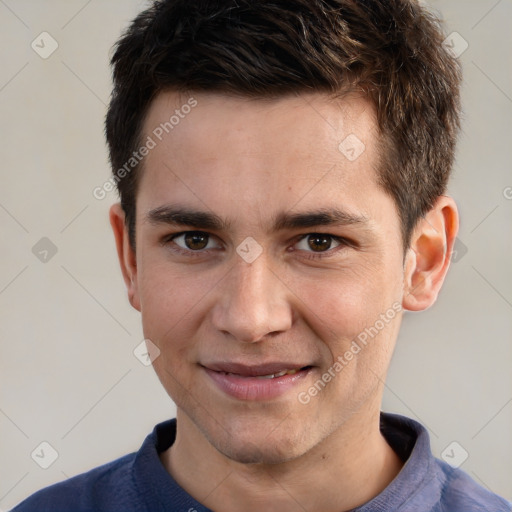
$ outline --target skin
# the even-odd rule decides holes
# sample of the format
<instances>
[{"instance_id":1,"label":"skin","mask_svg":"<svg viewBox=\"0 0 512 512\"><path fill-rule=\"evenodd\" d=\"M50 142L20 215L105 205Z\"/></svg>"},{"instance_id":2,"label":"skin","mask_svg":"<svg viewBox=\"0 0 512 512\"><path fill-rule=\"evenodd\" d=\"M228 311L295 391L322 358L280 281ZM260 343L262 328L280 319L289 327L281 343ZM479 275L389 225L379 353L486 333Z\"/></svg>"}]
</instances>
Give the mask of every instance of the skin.
<instances>
[{"instance_id":1,"label":"skin","mask_svg":"<svg viewBox=\"0 0 512 512\"><path fill-rule=\"evenodd\" d=\"M403 464L379 432L379 417L384 381L400 326L401 311L306 405L298 400L298 393L307 391L350 347L353 340L397 303L404 309L419 311L433 305L446 274L458 225L457 209L451 197L441 196L431 211L418 222L405 256L398 213L392 198L377 184L377 127L374 107L363 98L351 95L334 101L321 92L264 101L217 94L193 93L198 104L145 158L136 201L136 251L129 244L123 211L118 203L112 206L110 216L130 303L141 312L144 334L162 351L153 363L157 375L177 407L177 439L171 448L161 454L162 463L175 480L192 496L213 510L227 512L243 510L340 512L361 505L380 493L399 472ZM290 361L314 367L296 386L272 400L235 399L219 389L202 367L214 361L233 361L253 365L275 361ZM216 214L231 224L220 229L203 229L202 247L188 245L184 236L171 240L169 236L200 228L149 221L148 212L166 205L177 205ZM361 220L355 223L272 230L273 221L281 213L301 213L336 207ZM144 138L186 102L189 96L167 91L154 99L144 123ZM351 162L337 147L351 133L366 145L362 154ZM261 246L263 252L249 264L235 249L249 236ZM347 240L341 243L328 236L325 244L310 244L316 232Z\"/></svg>"}]
</instances>

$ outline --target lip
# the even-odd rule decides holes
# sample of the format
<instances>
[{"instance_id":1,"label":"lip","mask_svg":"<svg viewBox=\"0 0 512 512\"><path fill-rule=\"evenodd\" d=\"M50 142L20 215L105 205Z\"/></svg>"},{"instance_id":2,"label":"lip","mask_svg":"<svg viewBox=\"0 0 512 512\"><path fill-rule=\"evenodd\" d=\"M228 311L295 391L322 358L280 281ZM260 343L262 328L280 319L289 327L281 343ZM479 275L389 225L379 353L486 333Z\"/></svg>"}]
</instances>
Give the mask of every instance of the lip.
<instances>
[{"instance_id":1,"label":"lip","mask_svg":"<svg viewBox=\"0 0 512 512\"><path fill-rule=\"evenodd\" d=\"M231 373L246 377L254 377L273 374L277 373L282 370L299 370L309 365L307 363L303 364L287 361L280 361L256 365L249 365L241 363L227 362L209 363L203 366L208 369L218 372Z\"/></svg>"},{"instance_id":2,"label":"lip","mask_svg":"<svg viewBox=\"0 0 512 512\"><path fill-rule=\"evenodd\" d=\"M304 365L288 362L275 362L258 365L248 365L222 362L205 365L201 365L204 371L219 390L228 395L239 400L254 401L261 401L270 400L283 395L295 387L309 375L313 369L311 365ZM272 378L261 378L261 376L275 374L283 370L296 370L295 374L287 374Z\"/></svg>"}]
</instances>

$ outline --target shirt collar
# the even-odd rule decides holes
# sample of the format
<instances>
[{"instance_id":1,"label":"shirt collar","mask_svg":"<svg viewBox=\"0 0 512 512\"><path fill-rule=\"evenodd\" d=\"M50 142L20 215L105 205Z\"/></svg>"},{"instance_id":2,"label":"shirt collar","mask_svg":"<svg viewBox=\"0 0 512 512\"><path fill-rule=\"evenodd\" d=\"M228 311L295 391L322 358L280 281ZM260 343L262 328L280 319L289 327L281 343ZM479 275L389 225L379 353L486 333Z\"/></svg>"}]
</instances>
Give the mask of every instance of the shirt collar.
<instances>
[{"instance_id":1,"label":"shirt collar","mask_svg":"<svg viewBox=\"0 0 512 512\"><path fill-rule=\"evenodd\" d=\"M440 498L440 485L435 479L437 473L431 469L435 461L431 452L428 432L421 424L411 419L395 414L381 413L380 428L383 435L390 446L405 463L398 475L380 494L365 504L357 508L353 512L388 512L391 508L395 510L408 501L413 494L425 485L429 485L428 500L435 504ZM156 510L164 510L171 503L178 509L187 510L194 507L199 512L209 512L209 510L199 503L181 488L166 470L159 458L159 454L169 448L176 439L176 418L157 424L147 437L133 461L132 472L134 483L140 493L145 495L149 508Z\"/></svg>"}]
</instances>

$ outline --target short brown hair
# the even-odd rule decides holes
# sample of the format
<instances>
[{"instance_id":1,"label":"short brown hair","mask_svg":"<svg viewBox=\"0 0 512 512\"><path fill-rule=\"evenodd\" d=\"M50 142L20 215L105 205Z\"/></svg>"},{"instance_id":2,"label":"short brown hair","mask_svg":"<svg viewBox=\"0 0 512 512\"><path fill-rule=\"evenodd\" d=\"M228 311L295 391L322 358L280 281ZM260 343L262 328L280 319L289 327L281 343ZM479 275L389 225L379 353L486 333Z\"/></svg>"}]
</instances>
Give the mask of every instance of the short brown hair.
<instances>
[{"instance_id":1,"label":"short brown hair","mask_svg":"<svg viewBox=\"0 0 512 512\"><path fill-rule=\"evenodd\" d=\"M117 43L112 59L114 87L106 119L106 133L113 172L123 167L140 144L143 120L151 102L159 92L168 90L221 92L254 98L267 98L314 91L341 95L351 91L362 91L375 104L381 139L379 182L395 201L401 220L404 246L408 245L410 235L418 219L431 209L436 199L445 192L454 157L456 138L459 127L461 70L457 61L444 46L439 20L413 0L213 0L158 0L138 15ZM132 244L135 248L135 203L138 179L142 167L139 163L132 171L116 181Z\"/></svg>"}]
</instances>

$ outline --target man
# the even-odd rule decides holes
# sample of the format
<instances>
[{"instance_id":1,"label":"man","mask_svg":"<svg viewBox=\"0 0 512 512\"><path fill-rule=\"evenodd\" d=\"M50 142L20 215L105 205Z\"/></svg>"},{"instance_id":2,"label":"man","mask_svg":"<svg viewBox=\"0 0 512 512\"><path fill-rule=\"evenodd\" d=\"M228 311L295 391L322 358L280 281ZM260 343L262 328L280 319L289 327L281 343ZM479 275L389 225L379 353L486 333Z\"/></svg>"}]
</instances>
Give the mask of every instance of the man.
<instances>
[{"instance_id":1,"label":"man","mask_svg":"<svg viewBox=\"0 0 512 512\"><path fill-rule=\"evenodd\" d=\"M414 1L282 0L251 2L245 0L162 0L138 16L118 44L113 58L114 90L105 125L113 171L122 201L111 208L110 218L130 302L141 313L144 332L156 373L177 407L177 418L157 425L138 452L38 492L17 507L16 511L322 511L506 511L511 504L476 484L466 474L432 457L426 429L413 420L380 412L384 382L404 310L421 311L434 304L446 274L458 226L457 205L445 194L459 123L459 67L442 45L444 38L436 21Z\"/></svg>"}]
</instances>

